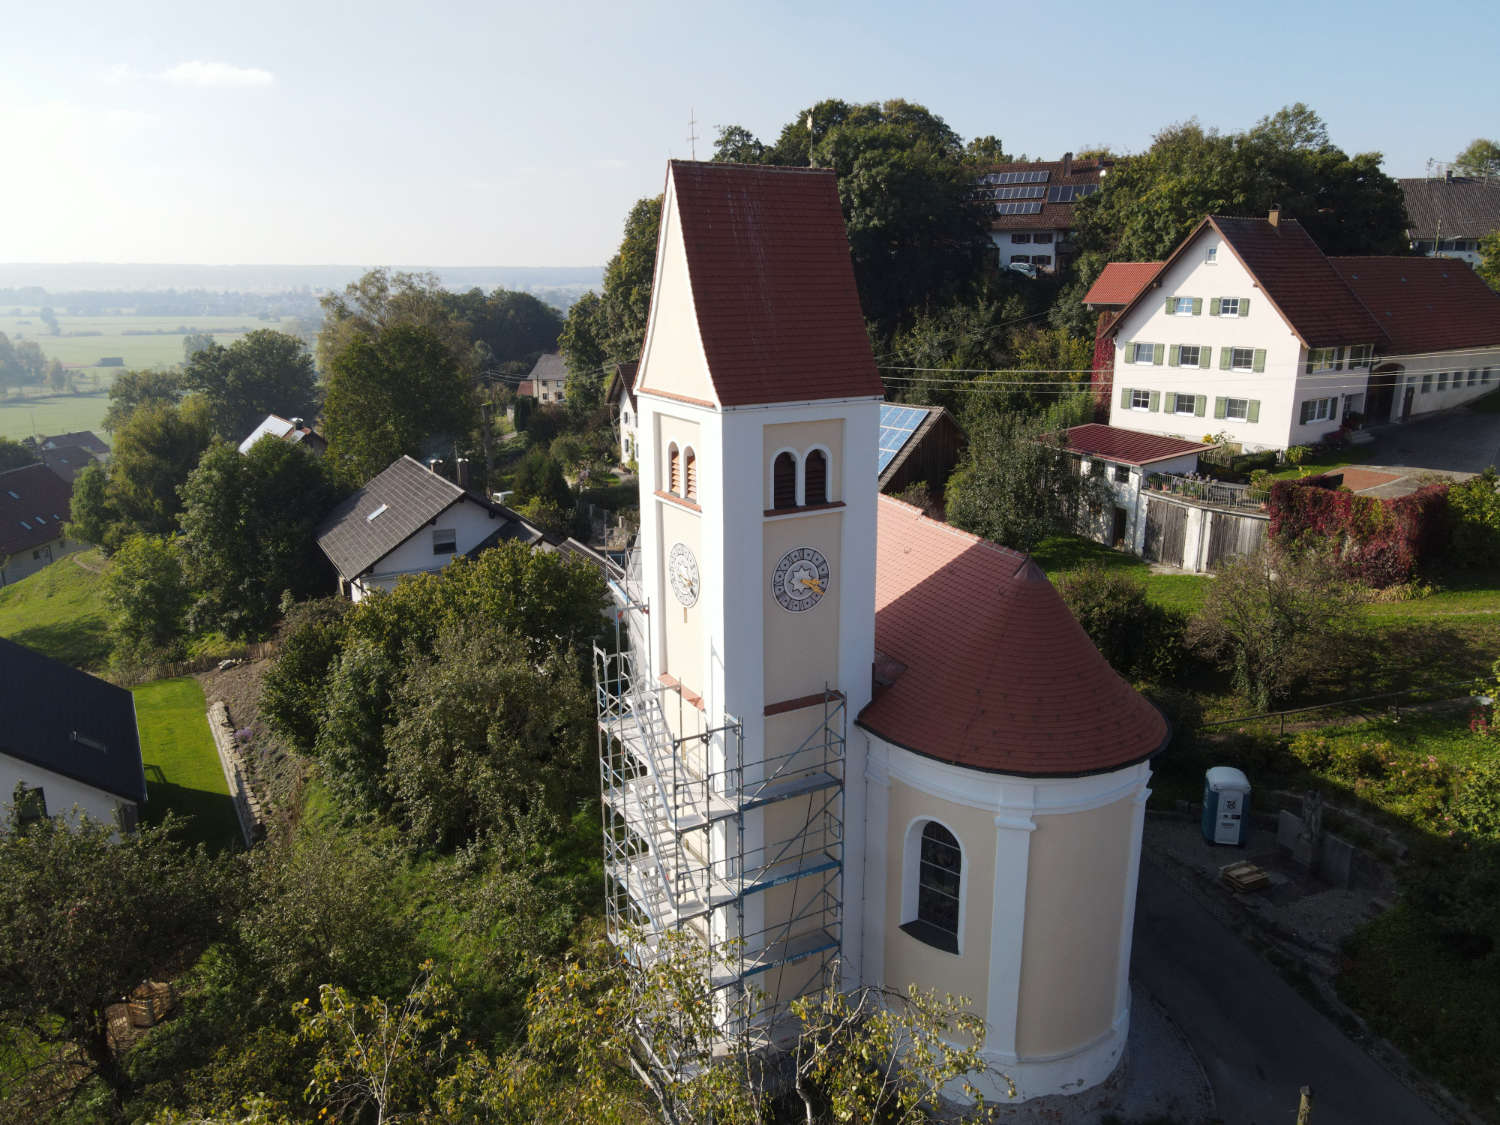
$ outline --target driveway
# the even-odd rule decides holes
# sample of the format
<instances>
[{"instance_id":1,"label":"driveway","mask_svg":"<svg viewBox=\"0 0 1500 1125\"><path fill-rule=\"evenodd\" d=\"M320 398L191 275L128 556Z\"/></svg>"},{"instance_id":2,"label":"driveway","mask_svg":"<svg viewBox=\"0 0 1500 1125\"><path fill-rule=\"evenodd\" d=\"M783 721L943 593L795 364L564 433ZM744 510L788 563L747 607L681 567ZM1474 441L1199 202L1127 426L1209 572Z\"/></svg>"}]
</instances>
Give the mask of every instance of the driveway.
<instances>
[{"instance_id":1,"label":"driveway","mask_svg":"<svg viewBox=\"0 0 1500 1125\"><path fill-rule=\"evenodd\" d=\"M1295 1120L1301 1085L1312 1085L1315 1096L1313 1120L1317 1125L1369 1125L1377 1122L1404 1125L1440 1125L1445 1119L1368 1056L1279 976L1268 964L1147 855L1142 858L1132 966L1134 978L1164 1009L1195 1049L1215 1093L1217 1118L1227 1125L1286 1125Z\"/></svg>"},{"instance_id":2,"label":"driveway","mask_svg":"<svg viewBox=\"0 0 1500 1125\"><path fill-rule=\"evenodd\" d=\"M1480 414L1461 408L1437 416L1374 429L1375 441L1372 458L1364 463L1367 467L1397 473L1402 479L1368 490L1369 495L1388 497L1403 495L1415 490L1422 482L1414 478L1421 474L1442 473L1462 479L1481 472L1490 465L1500 466L1500 414Z\"/></svg>"}]
</instances>

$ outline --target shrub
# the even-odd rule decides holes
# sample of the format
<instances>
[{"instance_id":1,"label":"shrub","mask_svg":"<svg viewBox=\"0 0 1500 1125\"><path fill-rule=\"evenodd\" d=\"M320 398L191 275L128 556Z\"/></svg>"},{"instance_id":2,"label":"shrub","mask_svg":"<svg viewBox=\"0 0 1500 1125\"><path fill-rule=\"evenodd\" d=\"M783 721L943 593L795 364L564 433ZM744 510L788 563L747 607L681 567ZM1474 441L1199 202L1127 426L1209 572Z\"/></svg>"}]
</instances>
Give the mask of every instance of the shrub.
<instances>
[{"instance_id":1,"label":"shrub","mask_svg":"<svg viewBox=\"0 0 1500 1125\"><path fill-rule=\"evenodd\" d=\"M1185 615L1149 602L1144 582L1118 571L1107 570L1096 564L1058 579L1056 586L1071 611L1109 664L1128 679L1168 680L1181 662L1184 650Z\"/></svg>"},{"instance_id":2,"label":"shrub","mask_svg":"<svg viewBox=\"0 0 1500 1125\"><path fill-rule=\"evenodd\" d=\"M1500 761L1489 759L1467 768L1460 774L1454 795L1449 806L1454 827L1468 837L1491 842L1500 840Z\"/></svg>"},{"instance_id":3,"label":"shrub","mask_svg":"<svg viewBox=\"0 0 1500 1125\"><path fill-rule=\"evenodd\" d=\"M1341 478L1336 475L1319 475L1296 481L1280 481L1272 484L1269 501L1269 534L1279 544L1292 544L1307 538L1334 543L1340 569L1346 574L1377 588L1408 581L1416 569L1440 552L1447 537L1447 484L1435 484L1391 501L1358 495L1336 487Z\"/></svg>"},{"instance_id":4,"label":"shrub","mask_svg":"<svg viewBox=\"0 0 1500 1125\"><path fill-rule=\"evenodd\" d=\"M1480 475L1450 487L1448 493L1450 520L1449 561L1460 567L1493 569L1500 564L1500 476L1492 465Z\"/></svg>"}]
</instances>

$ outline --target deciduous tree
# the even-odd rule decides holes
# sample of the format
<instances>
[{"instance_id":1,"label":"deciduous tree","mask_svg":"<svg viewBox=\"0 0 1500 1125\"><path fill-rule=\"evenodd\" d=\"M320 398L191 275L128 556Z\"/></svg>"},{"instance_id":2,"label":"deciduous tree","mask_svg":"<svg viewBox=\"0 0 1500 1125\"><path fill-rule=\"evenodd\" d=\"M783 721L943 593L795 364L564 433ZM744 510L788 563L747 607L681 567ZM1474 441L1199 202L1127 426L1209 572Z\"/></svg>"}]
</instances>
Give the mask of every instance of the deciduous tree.
<instances>
[{"instance_id":1,"label":"deciduous tree","mask_svg":"<svg viewBox=\"0 0 1500 1125\"><path fill-rule=\"evenodd\" d=\"M210 340L189 356L182 376L187 389L202 394L209 404L215 429L222 438L239 441L272 412L287 418L315 416L317 411L316 373L311 355L300 339L274 330L258 328L225 347Z\"/></svg>"},{"instance_id":2,"label":"deciduous tree","mask_svg":"<svg viewBox=\"0 0 1500 1125\"><path fill-rule=\"evenodd\" d=\"M180 538L134 534L114 553L113 564L103 578L105 598L115 614L111 625L119 657L144 660L173 654L184 633L186 612L193 599L183 572Z\"/></svg>"},{"instance_id":3,"label":"deciduous tree","mask_svg":"<svg viewBox=\"0 0 1500 1125\"><path fill-rule=\"evenodd\" d=\"M1500 145L1495 140L1487 138L1478 138L1473 141L1455 158L1454 169L1461 175L1479 178L1487 178L1500 176Z\"/></svg>"}]
</instances>

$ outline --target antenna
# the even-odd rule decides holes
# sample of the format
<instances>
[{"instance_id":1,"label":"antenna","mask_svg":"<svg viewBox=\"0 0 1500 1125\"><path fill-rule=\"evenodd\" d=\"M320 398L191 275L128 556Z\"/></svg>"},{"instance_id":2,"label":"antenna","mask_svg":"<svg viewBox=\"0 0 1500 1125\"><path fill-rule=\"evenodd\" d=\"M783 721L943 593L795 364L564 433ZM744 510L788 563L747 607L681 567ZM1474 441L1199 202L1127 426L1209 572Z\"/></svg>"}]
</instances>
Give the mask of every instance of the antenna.
<instances>
[{"instance_id":1,"label":"antenna","mask_svg":"<svg viewBox=\"0 0 1500 1125\"><path fill-rule=\"evenodd\" d=\"M696 140L699 139L696 130L696 123L695 112L690 106L690 132L687 138L689 140L691 148L691 159L696 160Z\"/></svg>"}]
</instances>

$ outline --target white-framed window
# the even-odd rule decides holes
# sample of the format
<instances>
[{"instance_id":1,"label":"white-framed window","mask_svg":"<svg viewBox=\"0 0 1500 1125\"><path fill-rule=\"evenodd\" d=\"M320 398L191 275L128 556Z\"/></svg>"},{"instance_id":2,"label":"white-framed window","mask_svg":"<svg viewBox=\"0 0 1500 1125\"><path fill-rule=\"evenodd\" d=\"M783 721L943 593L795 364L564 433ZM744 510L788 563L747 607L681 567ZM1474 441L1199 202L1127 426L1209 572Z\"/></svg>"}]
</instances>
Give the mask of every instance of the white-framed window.
<instances>
[{"instance_id":1,"label":"white-framed window","mask_svg":"<svg viewBox=\"0 0 1500 1125\"><path fill-rule=\"evenodd\" d=\"M1347 361L1350 368L1369 366L1373 355L1373 345L1367 344L1350 347Z\"/></svg>"},{"instance_id":2,"label":"white-framed window","mask_svg":"<svg viewBox=\"0 0 1500 1125\"><path fill-rule=\"evenodd\" d=\"M1217 258L1217 246L1209 246L1205 248L1204 260L1205 264L1212 265L1216 264Z\"/></svg>"},{"instance_id":3,"label":"white-framed window","mask_svg":"<svg viewBox=\"0 0 1500 1125\"><path fill-rule=\"evenodd\" d=\"M1327 370L1342 370L1342 349L1337 347L1309 348L1306 370L1310 374L1316 371Z\"/></svg>"},{"instance_id":4,"label":"white-framed window","mask_svg":"<svg viewBox=\"0 0 1500 1125\"><path fill-rule=\"evenodd\" d=\"M1221 297L1219 300L1219 310L1218 315L1222 317L1239 317L1240 313L1240 298L1234 297Z\"/></svg>"},{"instance_id":5,"label":"white-framed window","mask_svg":"<svg viewBox=\"0 0 1500 1125\"><path fill-rule=\"evenodd\" d=\"M1334 420L1337 415L1338 397L1305 400L1300 406L1300 422L1305 425L1314 422Z\"/></svg>"},{"instance_id":6,"label":"white-framed window","mask_svg":"<svg viewBox=\"0 0 1500 1125\"><path fill-rule=\"evenodd\" d=\"M1139 364L1151 364L1155 362L1154 357L1155 345L1150 343L1136 342L1131 345L1130 363Z\"/></svg>"},{"instance_id":7,"label":"white-framed window","mask_svg":"<svg viewBox=\"0 0 1500 1125\"><path fill-rule=\"evenodd\" d=\"M1254 364L1254 349L1248 348L1235 347L1230 350L1230 369L1234 371L1252 371Z\"/></svg>"},{"instance_id":8,"label":"white-framed window","mask_svg":"<svg viewBox=\"0 0 1500 1125\"><path fill-rule=\"evenodd\" d=\"M1185 367L1198 367L1205 366L1202 362L1203 356L1203 347L1195 345L1181 345L1179 349L1179 365Z\"/></svg>"},{"instance_id":9,"label":"white-framed window","mask_svg":"<svg viewBox=\"0 0 1500 1125\"><path fill-rule=\"evenodd\" d=\"M1225 402L1225 417L1230 420L1237 421L1247 421L1249 416L1249 399L1229 398Z\"/></svg>"},{"instance_id":10,"label":"white-framed window","mask_svg":"<svg viewBox=\"0 0 1500 1125\"><path fill-rule=\"evenodd\" d=\"M792 509L797 507L797 492L798 460L795 454L782 450L774 459L772 471L772 510Z\"/></svg>"},{"instance_id":11,"label":"white-framed window","mask_svg":"<svg viewBox=\"0 0 1500 1125\"><path fill-rule=\"evenodd\" d=\"M1150 404L1150 394L1149 390L1131 389L1130 409L1135 410L1149 410Z\"/></svg>"},{"instance_id":12,"label":"white-framed window","mask_svg":"<svg viewBox=\"0 0 1500 1125\"><path fill-rule=\"evenodd\" d=\"M1173 408L1173 412L1178 415L1196 415L1197 395L1179 393L1175 396Z\"/></svg>"},{"instance_id":13,"label":"white-framed window","mask_svg":"<svg viewBox=\"0 0 1500 1125\"><path fill-rule=\"evenodd\" d=\"M1012 244L1027 244L1031 243L1033 237L1031 233L1014 233L1010 236Z\"/></svg>"},{"instance_id":14,"label":"white-framed window","mask_svg":"<svg viewBox=\"0 0 1500 1125\"><path fill-rule=\"evenodd\" d=\"M908 834L903 870L903 931L917 940L946 952L956 954L960 952L963 858L961 845L954 834L936 820L914 823Z\"/></svg>"},{"instance_id":15,"label":"white-framed window","mask_svg":"<svg viewBox=\"0 0 1500 1125\"><path fill-rule=\"evenodd\" d=\"M451 528L435 528L432 534L433 555L439 555L452 554L456 553L456 530Z\"/></svg>"},{"instance_id":16,"label":"white-framed window","mask_svg":"<svg viewBox=\"0 0 1500 1125\"><path fill-rule=\"evenodd\" d=\"M1190 297L1175 297L1174 302L1173 315L1180 316L1189 316L1193 315L1194 309L1194 299Z\"/></svg>"}]
</instances>

